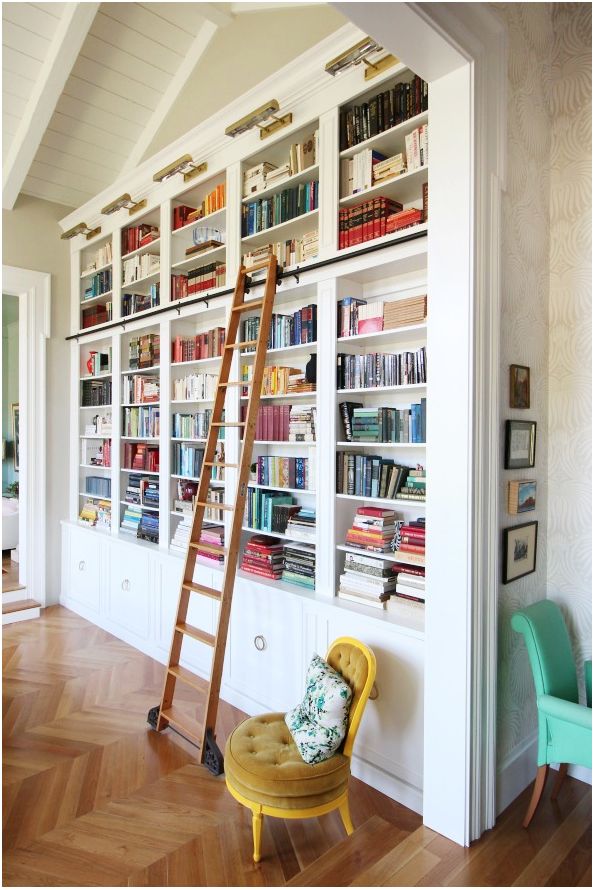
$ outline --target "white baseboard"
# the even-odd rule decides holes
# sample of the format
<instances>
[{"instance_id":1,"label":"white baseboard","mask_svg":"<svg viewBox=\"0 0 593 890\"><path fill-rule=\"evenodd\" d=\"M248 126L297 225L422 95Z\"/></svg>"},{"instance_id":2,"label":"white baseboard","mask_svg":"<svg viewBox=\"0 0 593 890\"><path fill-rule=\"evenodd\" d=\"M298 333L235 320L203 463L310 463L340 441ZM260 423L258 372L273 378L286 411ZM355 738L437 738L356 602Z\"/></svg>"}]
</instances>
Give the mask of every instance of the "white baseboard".
<instances>
[{"instance_id":1,"label":"white baseboard","mask_svg":"<svg viewBox=\"0 0 593 890\"><path fill-rule=\"evenodd\" d=\"M358 757L354 753L351 763L351 774L366 784L383 793L390 798L421 815L423 811L423 794L422 790L411 785L398 777L379 768Z\"/></svg>"},{"instance_id":2,"label":"white baseboard","mask_svg":"<svg viewBox=\"0 0 593 890\"><path fill-rule=\"evenodd\" d=\"M496 810L497 816L533 782L537 771L537 731L515 748L513 752L505 759L498 769L497 776L497 803ZM570 765L568 771L568 775L590 785L592 784L592 777L591 770L577 765ZM558 770L558 764L551 764L551 769Z\"/></svg>"}]
</instances>

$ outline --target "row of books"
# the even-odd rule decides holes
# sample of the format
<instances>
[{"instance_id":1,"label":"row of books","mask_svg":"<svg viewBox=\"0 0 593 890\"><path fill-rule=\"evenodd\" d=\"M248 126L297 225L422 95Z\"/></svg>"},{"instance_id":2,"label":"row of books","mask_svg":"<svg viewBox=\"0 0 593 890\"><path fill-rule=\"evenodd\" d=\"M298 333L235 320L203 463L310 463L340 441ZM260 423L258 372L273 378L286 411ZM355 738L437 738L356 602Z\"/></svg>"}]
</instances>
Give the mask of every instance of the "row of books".
<instances>
[{"instance_id":1,"label":"row of books","mask_svg":"<svg viewBox=\"0 0 593 890\"><path fill-rule=\"evenodd\" d=\"M317 304L309 304L289 315L276 313L272 315L267 345L267 349L276 349L301 344L315 343L317 338ZM257 339L260 326L260 316L253 316L242 322L241 331L241 341L248 341ZM255 346L245 348L246 352L255 352Z\"/></svg>"},{"instance_id":2,"label":"row of books","mask_svg":"<svg viewBox=\"0 0 593 890\"><path fill-rule=\"evenodd\" d=\"M79 514L79 522L84 525L106 530L110 530L111 524L111 505L110 501L103 500L84 502Z\"/></svg>"},{"instance_id":3,"label":"row of books","mask_svg":"<svg viewBox=\"0 0 593 890\"><path fill-rule=\"evenodd\" d=\"M269 162L262 162L244 171L243 178L243 197L246 198L256 194L265 189L279 184L288 177L303 171L318 164L318 145L319 131L315 130L311 135L306 137L302 143L295 143L290 146L287 162L279 166L273 164Z\"/></svg>"},{"instance_id":4,"label":"row of books","mask_svg":"<svg viewBox=\"0 0 593 890\"><path fill-rule=\"evenodd\" d=\"M156 474L159 470L159 447L155 445L151 445L147 443L133 443L125 442L123 452L123 468L137 470L142 470Z\"/></svg>"},{"instance_id":5,"label":"row of books","mask_svg":"<svg viewBox=\"0 0 593 890\"><path fill-rule=\"evenodd\" d=\"M218 375L201 372L199 373L191 373L179 378L174 378L172 382L172 396L173 400L189 400L193 401L208 400L212 400L215 398L218 379Z\"/></svg>"},{"instance_id":6,"label":"row of books","mask_svg":"<svg viewBox=\"0 0 593 890\"><path fill-rule=\"evenodd\" d=\"M207 194L202 201L199 207L195 208L187 205L178 206L173 208L173 230L176 230L202 218L223 209L226 205L226 187L224 182L218 185Z\"/></svg>"},{"instance_id":7,"label":"row of books","mask_svg":"<svg viewBox=\"0 0 593 890\"><path fill-rule=\"evenodd\" d=\"M134 370L141 368L148 368L159 364L160 360L160 335L155 333L149 333L135 337L131 336L128 346L128 365L129 369Z\"/></svg>"},{"instance_id":8,"label":"row of books","mask_svg":"<svg viewBox=\"0 0 593 890\"><path fill-rule=\"evenodd\" d=\"M140 539L144 539L154 543L158 543L159 535L159 517L158 513L145 511L141 507L134 505L129 505L125 507L120 527L121 531L132 535Z\"/></svg>"},{"instance_id":9,"label":"row of books","mask_svg":"<svg viewBox=\"0 0 593 890\"><path fill-rule=\"evenodd\" d=\"M157 405L147 407L128 407L124 408L122 428L122 435L129 437L138 437L155 438L159 436L160 430L160 409Z\"/></svg>"},{"instance_id":10,"label":"row of books","mask_svg":"<svg viewBox=\"0 0 593 890\"><path fill-rule=\"evenodd\" d=\"M415 129L405 137L407 165L408 171L412 171L428 165L428 158L429 154L428 147L428 124L424 124Z\"/></svg>"},{"instance_id":11,"label":"row of books","mask_svg":"<svg viewBox=\"0 0 593 890\"><path fill-rule=\"evenodd\" d=\"M193 512L195 508L195 503L197 499L198 483L185 480L177 480L178 484L178 495L174 502L174 508L173 512L186 518L189 517L193 518ZM225 510L221 507L209 506L204 509L204 518L208 521L223 522ZM225 493L223 488L212 488L208 494L208 502L216 504L224 504ZM188 491L188 486L193 486L193 490Z\"/></svg>"},{"instance_id":12,"label":"row of books","mask_svg":"<svg viewBox=\"0 0 593 890\"><path fill-rule=\"evenodd\" d=\"M426 346L416 350L397 353L371 353L363 355L337 354L337 389L369 389L386 386L395 386L427 383L426 356Z\"/></svg>"},{"instance_id":13,"label":"row of books","mask_svg":"<svg viewBox=\"0 0 593 890\"><path fill-rule=\"evenodd\" d=\"M359 105L354 105L349 109L342 110L340 114L340 150L342 151L383 132L419 114L428 109L428 83L417 76L408 82L395 84L392 88L381 92Z\"/></svg>"},{"instance_id":14,"label":"row of books","mask_svg":"<svg viewBox=\"0 0 593 890\"><path fill-rule=\"evenodd\" d=\"M109 378L104 380L81 380L81 407L110 405L112 401L112 380Z\"/></svg>"},{"instance_id":15,"label":"row of books","mask_svg":"<svg viewBox=\"0 0 593 890\"><path fill-rule=\"evenodd\" d=\"M385 196L377 196L373 198L339 210L339 233L338 248L342 249L364 243L387 234L387 220L389 216L403 210L402 204Z\"/></svg>"},{"instance_id":16,"label":"row of books","mask_svg":"<svg viewBox=\"0 0 593 890\"><path fill-rule=\"evenodd\" d=\"M86 362L86 366L90 376L97 376L97 375L110 372L112 368L112 348L110 346L105 350L93 350L89 352L89 356Z\"/></svg>"},{"instance_id":17,"label":"row of books","mask_svg":"<svg viewBox=\"0 0 593 890\"><path fill-rule=\"evenodd\" d=\"M83 308L81 315L81 328L84 329L111 321L112 315L112 301L107 302L95 305L91 307Z\"/></svg>"},{"instance_id":18,"label":"row of books","mask_svg":"<svg viewBox=\"0 0 593 890\"><path fill-rule=\"evenodd\" d=\"M410 499L422 501L426 500L426 478L423 470L414 470L408 466L401 465L391 459L376 455L353 452L337 451L336 456L336 493L355 496L394 499ZM416 472L421 472L423 476L413 477Z\"/></svg>"},{"instance_id":19,"label":"row of books","mask_svg":"<svg viewBox=\"0 0 593 890\"><path fill-rule=\"evenodd\" d=\"M422 518L414 522L405 523L401 521L397 522L397 526L394 541L394 551L406 554L406 559L409 554L415 554L424 557L426 549L426 541L425 520Z\"/></svg>"},{"instance_id":20,"label":"row of books","mask_svg":"<svg viewBox=\"0 0 593 890\"><path fill-rule=\"evenodd\" d=\"M245 507L245 524L250 528L267 532L285 534L290 515L298 512L300 508L292 494L284 494L280 491L268 491L249 486L247 492Z\"/></svg>"},{"instance_id":21,"label":"row of books","mask_svg":"<svg viewBox=\"0 0 593 890\"><path fill-rule=\"evenodd\" d=\"M146 294L134 293L122 293L122 317L128 316L157 307L160 302L160 284L157 282L150 285Z\"/></svg>"},{"instance_id":22,"label":"row of books","mask_svg":"<svg viewBox=\"0 0 593 890\"><path fill-rule=\"evenodd\" d=\"M160 383L158 374L137 374L123 377L123 401L128 404L151 403L158 403L160 396Z\"/></svg>"},{"instance_id":23,"label":"row of books","mask_svg":"<svg viewBox=\"0 0 593 890\"><path fill-rule=\"evenodd\" d=\"M172 434L174 438L199 439L204 439L207 437L212 417L212 409L205 409L205 410L187 414L179 413L174 413L172 417ZM223 429L221 429L221 434L223 433Z\"/></svg>"},{"instance_id":24,"label":"row of books","mask_svg":"<svg viewBox=\"0 0 593 890\"><path fill-rule=\"evenodd\" d=\"M102 476L87 476L85 480L85 494L99 496L103 498L111 498L111 481L109 478Z\"/></svg>"},{"instance_id":25,"label":"row of books","mask_svg":"<svg viewBox=\"0 0 593 890\"><path fill-rule=\"evenodd\" d=\"M173 473L178 476L199 478L204 456L204 445L199 446L189 443L184 443L175 442L173 445Z\"/></svg>"},{"instance_id":26,"label":"row of books","mask_svg":"<svg viewBox=\"0 0 593 890\"><path fill-rule=\"evenodd\" d=\"M359 298L347 297L338 302L337 321L337 334L340 338L378 332L384 330L389 330L408 325L420 324L426 321L427 313L427 298L425 294L393 301L385 301L377 300L370 302Z\"/></svg>"},{"instance_id":27,"label":"row of books","mask_svg":"<svg viewBox=\"0 0 593 890\"><path fill-rule=\"evenodd\" d=\"M135 473L130 473L128 476L124 500L130 504L158 508L159 504L159 482Z\"/></svg>"},{"instance_id":28,"label":"row of books","mask_svg":"<svg viewBox=\"0 0 593 890\"><path fill-rule=\"evenodd\" d=\"M111 292L112 288L112 269L108 268L94 275L86 282L83 293L83 301Z\"/></svg>"},{"instance_id":29,"label":"row of books","mask_svg":"<svg viewBox=\"0 0 593 890\"><path fill-rule=\"evenodd\" d=\"M122 258L128 254L145 246L158 239L160 235L158 226L149 224L139 224L123 229L121 235L121 246Z\"/></svg>"},{"instance_id":30,"label":"row of books","mask_svg":"<svg viewBox=\"0 0 593 890\"><path fill-rule=\"evenodd\" d=\"M318 207L319 184L317 180L313 180L282 191L270 197L245 204L242 209L242 233L244 237L256 234L281 223L291 220Z\"/></svg>"},{"instance_id":31,"label":"row of books","mask_svg":"<svg viewBox=\"0 0 593 890\"><path fill-rule=\"evenodd\" d=\"M261 396L288 394L290 383L295 381L303 372L299 369L282 366L270 365L265 365L263 373L261 392ZM241 380L247 383L251 381L253 376L253 364L243 364L241 370ZM242 388L242 396L247 396L250 390L246 386Z\"/></svg>"},{"instance_id":32,"label":"row of books","mask_svg":"<svg viewBox=\"0 0 593 890\"><path fill-rule=\"evenodd\" d=\"M111 467L111 439L100 440L88 439L83 438L81 441L81 464L87 466L91 465L94 466Z\"/></svg>"},{"instance_id":33,"label":"row of books","mask_svg":"<svg viewBox=\"0 0 593 890\"><path fill-rule=\"evenodd\" d=\"M222 356L225 339L225 329L221 327L214 328L188 337L177 336L172 340L171 349L171 359L174 363L198 360Z\"/></svg>"},{"instance_id":34,"label":"row of books","mask_svg":"<svg viewBox=\"0 0 593 890\"><path fill-rule=\"evenodd\" d=\"M194 268L187 273L171 274L171 300L178 300L205 290L224 286L226 282L226 263L216 261Z\"/></svg>"},{"instance_id":35,"label":"row of books","mask_svg":"<svg viewBox=\"0 0 593 890\"><path fill-rule=\"evenodd\" d=\"M256 468L256 477L254 481L261 485L271 486L275 488L285 488L307 490L314 488L315 483L314 472L314 460L310 457L285 457L266 455L261 455L257 457Z\"/></svg>"},{"instance_id":36,"label":"row of books","mask_svg":"<svg viewBox=\"0 0 593 890\"><path fill-rule=\"evenodd\" d=\"M85 276L91 273L97 269L100 269L112 262L112 243L110 238L104 245L97 249L95 253L89 259L86 266L82 271L81 275Z\"/></svg>"},{"instance_id":37,"label":"row of books","mask_svg":"<svg viewBox=\"0 0 593 890\"><path fill-rule=\"evenodd\" d=\"M279 266L285 268L295 266L308 261L316 257L319 251L319 237L317 229L306 233L300 238L293 238L264 245L243 255L243 265L252 266L260 262L271 254L275 254Z\"/></svg>"},{"instance_id":38,"label":"row of books","mask_svg":"<svg viewBox=\"0 0 593 890\"><path fill-rule=\"evenodd\" d=\"M155 274L160 270L160 256L157 254L146 253L144 254L136 255L126 260L123 260L123 276L122 287L125 287L150 275Z\"/></svg>"},{"instance_id":39,"label":"row of books","mask_svg":"<svg viewBox=\"0 0 593 890\"><path fill-rule=\"evenodd\" d=\"M341 402L339 406L344 430L345 441L352 442L397 443L426 443L426 399L422 398L420 403L413 403L409 408L365 407L361 403Z\"/></svg>"}]
</instances>

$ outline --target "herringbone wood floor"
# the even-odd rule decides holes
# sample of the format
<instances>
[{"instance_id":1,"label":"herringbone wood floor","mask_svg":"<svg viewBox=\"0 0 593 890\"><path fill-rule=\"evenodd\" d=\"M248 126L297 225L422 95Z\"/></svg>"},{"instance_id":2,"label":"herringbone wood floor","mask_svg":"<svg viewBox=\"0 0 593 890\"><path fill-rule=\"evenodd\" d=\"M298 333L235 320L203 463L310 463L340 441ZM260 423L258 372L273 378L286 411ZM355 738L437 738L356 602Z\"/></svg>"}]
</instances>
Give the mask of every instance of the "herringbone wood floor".
<instances>
[{"instance_id":1,"label":"herringbone wood floor","mask_svg":"<svg viewBox=\"0 0 593 890\"><path fill-rule=\"evenodd\" d=\"M148 709L159 701L163 666L61 607L51 607L37 620L5 627L3 638L4 767L3 772L4 884L23 886L174 886L391 885L591 885L591 795L588 787L568 779L556 806L545 799L528 833L520 828L528 791L503 814L496 828L468 850L463 849L422 826L420 817L353 779L350 806L357 831L347 840L337 814L306 821L265 820L261 863L256 867L251 860L251 815L227 794L222 777L215 778L195 762L195 750L175 733L152 733L144 723ZM244 715L223 703L218 725L219 743Z\"/></svg>"}]
</instances>

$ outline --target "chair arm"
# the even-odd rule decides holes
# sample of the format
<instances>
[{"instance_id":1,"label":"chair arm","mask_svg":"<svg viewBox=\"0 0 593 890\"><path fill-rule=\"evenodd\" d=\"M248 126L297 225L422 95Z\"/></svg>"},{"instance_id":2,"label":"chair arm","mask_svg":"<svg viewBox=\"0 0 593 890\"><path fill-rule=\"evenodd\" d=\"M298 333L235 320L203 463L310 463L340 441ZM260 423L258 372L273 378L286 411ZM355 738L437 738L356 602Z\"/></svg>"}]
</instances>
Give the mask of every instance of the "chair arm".
<instances>
[{"instance_id":1,"label":"chair arm","mask_svg":"<svg viewBox=\"0 0 593 890\"><path fill-rule=\"evenodd\" d=\"M592 713L591 709L581 705L552 696L546 695L542 695L537 700L538 710L549 717L561 720L571 724L579 726L590 731L592 727Z\"/></svg>"},{"instance_id":2,"label":"chair arm","mask_svg":"<svg viewBox=\"0 0 593 890\"><path fill-rule=\"evenodd\" d=\"M592 707L592 661L587 659L584 663L584 672L586 693L586 697L587 707L590 708Z\"/></svg>"}]
</instances>

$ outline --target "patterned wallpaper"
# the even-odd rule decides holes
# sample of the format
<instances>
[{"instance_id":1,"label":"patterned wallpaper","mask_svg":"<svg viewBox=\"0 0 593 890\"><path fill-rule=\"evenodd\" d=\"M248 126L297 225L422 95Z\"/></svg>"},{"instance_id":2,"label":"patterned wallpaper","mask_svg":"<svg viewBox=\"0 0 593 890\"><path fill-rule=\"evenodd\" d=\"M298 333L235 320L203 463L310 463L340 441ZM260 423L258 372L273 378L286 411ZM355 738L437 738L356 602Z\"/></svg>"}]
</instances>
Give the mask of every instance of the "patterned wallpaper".
<instances>
[{"instance_id":1,"label":"patterned wallpaper","mask_svg":"<svg viewBox=\"0 0 593 890\"><path fill-rule=\"evenodd\" d=\"M508 114L508 175L502 210L502 239L500 459L503 467L504 439L504 421L510 418L537 420L536 462L534 470L502 470L500 496L501 550L502 529L527 520L507 513L507 486L510 479L533 478L537 480L536 510L528 515L539 522L536 573L499 587L499 621L497 755L499 767L535 729L536 718L532 678L522 640L510 627L510 617L514 611L545 596L547 568L546 536L547 532L548 388L549 264L550 242L549 204L551 139L549 110L550 52L552 37L551 6L547 4L505 3L494 6L509 28ZM528 365L531 370L531 409L525 410L509 409L509 364Z\"/></svg>"},{"instance_id":2,"label":"patterned wallpaper","mask_svg":"<svg viewBox=\"0 0 593 890\"><path fill-rule=\"evenodd\" d=\"M591 656L591 597L592 577L591 554L591 461L591 119L591 6L587 3L559 3L552 6L552 21L555 38L552 49L550 103L552 118L550 189L551 232L550 278L548 502L547 597L560 603L568 623L580 675L583 658Z\"/></svg>"},{"instance_id":3,"label":"patterned wallpaper","mask_svg":"<svg viewBox=\"0 0 593 890\"><path fill-rule=\"evenodd\" d=\"M546 596L562 603L578 660L590 652L591 624L591 49L591 7L587 4L502 3L492 5L509 28L508 119L508 180L503 202L502 271L500 454L503 467L504 421L510 418L537 420L536 470L501 471L500 529L528 520L507 513L507 486L509 479L532 478L537 479L537 507L528 517L539 521L537 572L499 588L498 765L503 768L534 733L537 723L532 679L522 639L509 628L512 612ZM513 362L531 367L531 410L509 409L508 368Z\"/></svg>"}]
</instances>

